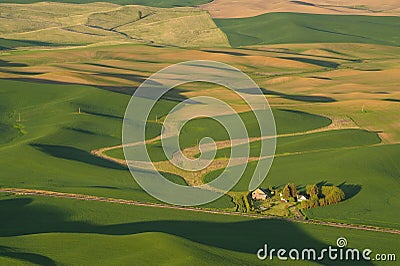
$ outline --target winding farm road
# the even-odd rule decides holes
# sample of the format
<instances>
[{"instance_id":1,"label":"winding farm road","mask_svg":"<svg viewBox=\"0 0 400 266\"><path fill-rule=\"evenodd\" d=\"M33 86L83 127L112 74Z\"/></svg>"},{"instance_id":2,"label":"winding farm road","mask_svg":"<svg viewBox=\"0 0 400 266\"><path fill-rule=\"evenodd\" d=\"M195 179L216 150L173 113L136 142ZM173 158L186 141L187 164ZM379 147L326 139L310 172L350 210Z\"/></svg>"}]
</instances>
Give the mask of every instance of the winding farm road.
<instances>
[{"instance_id":1,"label":"winding farm road","mask_svg":"<svg viewBox=\"0 0 400 266\"><path fill-rule=\"evenodd\" d=\"M80 194L76 194L41 190L37 190L17 188L0 188L0 193L10 193L16 195L22 195L35 196L59 198L65 198L70 199L92 201L113 203L138 206L160 208L207 213L221 215L225 215L246 217L258 219L278 219L296 223L323 225L331 227L353 229L366 231L370 231L388 233L400 235L400 230L388 228L356 224L350 224L317 220L312 219L310 220L305 220L294 218L289 218L272 216L234 212L226 211L215 209L209 209L190 207L185 207L156 203L148 203L131 200L120 199L103 197Z\"/></svg>"}]
</instances>

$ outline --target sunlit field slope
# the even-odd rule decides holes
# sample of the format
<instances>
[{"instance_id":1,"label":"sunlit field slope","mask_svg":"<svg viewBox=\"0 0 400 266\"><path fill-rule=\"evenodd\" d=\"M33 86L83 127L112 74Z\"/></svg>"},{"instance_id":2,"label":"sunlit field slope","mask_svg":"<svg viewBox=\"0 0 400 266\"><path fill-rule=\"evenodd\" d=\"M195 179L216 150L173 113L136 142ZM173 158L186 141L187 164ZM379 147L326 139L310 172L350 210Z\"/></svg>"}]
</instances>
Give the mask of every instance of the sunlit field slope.
<instances>
[{"instance_id":1,"label":"sunlit field slope","mask_svg":"<svg viewBox=\"0 0 400 266\"><path fill-rule=\"evenodd\" d=\"M270 1L260 0L238 0L234 1L228 0L215 0L201 6L205 9L209 11L213 18L231 18L252 17L266 13L279 12L310 13L308 14L328 14L351 15L385 16L398 16L400 13L400 3L396 0L383 0L379 1L369 0L360 0L356 1L350 0L307 0L303 1L281 0Z\"/></svg>"},{"instance_id":2,"label":"sunlit field slope","mask_svg":"<svg viewBox=\"0 0 400 266\"><path fill-rule=\"evenodd\" d=\"M140 5L169 8L170 7L176 7L195 6L209 2L208 0L109 0L105 1L101 0L88 0L90 1L82 0L54 0L50 2L65 3L69 3L82 4L94 2L104 2L117 4L124 5ZM41 2L45 2L41 0L16 0L12 3L27 4ZM10 3L10 1L4 0L0 0L0 3Z\"/></svg>"},{"instance_id":3,"label":"sunlit field slope","mask_svg":"<svg viewBox=\"0 0 400 266\"><path fill-rule=\"evenodd\" d=\"M200 9L187 7L167 8L161 8L133 5L122 6L110 3L98 3L72 4L49 2L43 2L28 5L16 4L0 4L0 12L4 15L0 16L0 23L6 27L0 28L0 47L15 47L19 44L12 42L21 41L20 46L49 46L60 45L67 46L103 43L140 43L164 45L189 46L229 46L226 36L215 24L207 12Z\"/></svg>"}]
</instances>

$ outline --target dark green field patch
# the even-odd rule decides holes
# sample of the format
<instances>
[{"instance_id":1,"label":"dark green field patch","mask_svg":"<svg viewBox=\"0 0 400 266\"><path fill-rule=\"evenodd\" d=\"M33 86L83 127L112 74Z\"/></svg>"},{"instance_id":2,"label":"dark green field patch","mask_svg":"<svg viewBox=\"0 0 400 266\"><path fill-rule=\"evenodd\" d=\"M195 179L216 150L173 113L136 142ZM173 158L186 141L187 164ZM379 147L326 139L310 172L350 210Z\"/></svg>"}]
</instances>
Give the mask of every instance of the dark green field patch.
<instances>
[{"instance_id":1,"label":"dark green field patch","mask_svg":"<svg viewBox=\"0 0 400 266\"><path fill-rule=\"evenodd\" d=\"M293 43L361 43L378 44L400 46L400 37L397 30L400 26L400 17L394 17L363 16L351 15L332 15L289 13L269 13L254 17L246 18L220 19L215 19L216 24L226 33L232 46L236 47L250 45L276 44Z\"/></svg>"}]
</instances>

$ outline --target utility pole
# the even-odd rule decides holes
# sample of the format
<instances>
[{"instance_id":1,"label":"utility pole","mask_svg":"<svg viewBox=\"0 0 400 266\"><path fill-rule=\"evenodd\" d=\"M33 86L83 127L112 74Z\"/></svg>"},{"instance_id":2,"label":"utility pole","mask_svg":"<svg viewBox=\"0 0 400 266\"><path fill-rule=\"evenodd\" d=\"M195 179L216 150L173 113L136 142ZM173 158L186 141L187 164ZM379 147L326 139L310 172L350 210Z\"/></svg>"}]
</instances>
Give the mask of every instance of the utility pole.
<instances>
[{"instance_id":1,"label":"utility pole","mask_svg":"<svg viewBox=\"0 0 400 266\"><path fill-rule=\"evenodd\" d=\"M18 113L18 118L17 122L21 122L21 115L22 114Z\"/></svg>"}]
</instances>

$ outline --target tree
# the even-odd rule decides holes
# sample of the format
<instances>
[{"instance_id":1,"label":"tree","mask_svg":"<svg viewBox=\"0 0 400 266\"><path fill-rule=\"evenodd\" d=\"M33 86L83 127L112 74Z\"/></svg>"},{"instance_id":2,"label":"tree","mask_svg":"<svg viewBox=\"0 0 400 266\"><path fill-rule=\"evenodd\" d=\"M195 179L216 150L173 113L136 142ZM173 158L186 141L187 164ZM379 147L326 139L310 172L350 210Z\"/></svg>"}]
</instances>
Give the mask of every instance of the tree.
<instances>
[{"instance_id":1,"label":"tree","mask_svg":"<svg viewBox=\"0 0 400 266\"><path fill-rule=\"evenodd\" d=\"M317 185L315 184L311 185L307 185L306 188L306 193L311 197L315 195L318 195L319 193L319 189Z\"/></svg>"},{"instance_id":2,"label":"tree","mask_svg":"<svg viewBox=\"0 0 400 266\"><path fill-rule=\"evenodd\" d=\"M319 206L319 199L317 195L315 195L311 197L309 201L309 204L310 208L317 207Z\"/></svg>"},{"instance_id":3,"label":"tree","mask_svg":"<svg viewBox=\"0 0 400 266\"><path fill-rule=\"evenodd\" d=\"M307 209L310 208L310 204L308 200L306 201L302 201L301 204L301 208Z\"/></svg>"},{"instance_id":4,"label":"tree","mask_svg":"<svg viewBox=\"0 0 400 266\"><path fill-rule=\"evenodd\" d=\"M289 183L288 185L290 189L291 197L296 198L298 194L297 195L297 190L295 184L293 183Z\"/></svg>"},{"instance_id":5,"label":"tree","mask_svg":"<svg viewBox=\"0 0 400 266\"><path fill-rule=\"evenodd\" d=\"M286 185L283 190L282 193L282 199L283 197L286 201L287 200L291 197L291 193L290 189L288 185Z\"/></svg>"},{"instance_id":6,"label":"tree","mask_svg":"<svg viewBox=\"0 0 400 266\"><path fill-rule=\"evenodd\" d=\"M321 186L321 191L325 199L327 204L333 204L338 203L344 200L345 198L345 194L339 187L333 186L323 186L322 188Z\"/></svg>"},{"instance_id":7,"label":"tree","mask_svg":"<svg viewBox=\"0 0 400 266\"><path fill-rule=\"evenodd\" d=\"M327 205L326 200L325 198L320 198L319 201L319 206L323 206Z\"/></svg>"}]
</instances>

